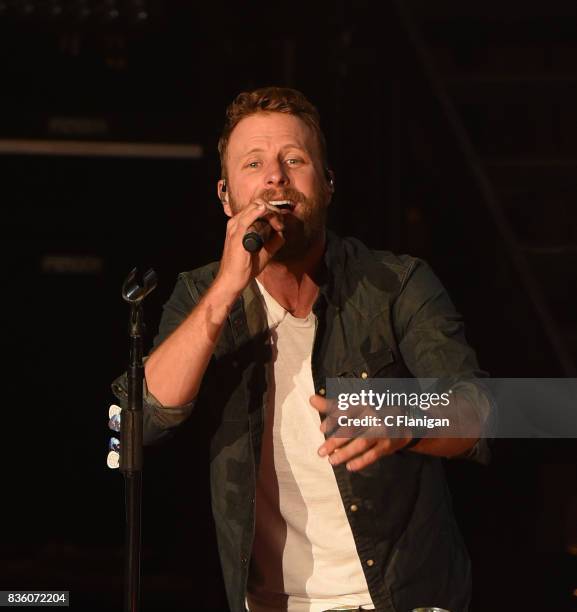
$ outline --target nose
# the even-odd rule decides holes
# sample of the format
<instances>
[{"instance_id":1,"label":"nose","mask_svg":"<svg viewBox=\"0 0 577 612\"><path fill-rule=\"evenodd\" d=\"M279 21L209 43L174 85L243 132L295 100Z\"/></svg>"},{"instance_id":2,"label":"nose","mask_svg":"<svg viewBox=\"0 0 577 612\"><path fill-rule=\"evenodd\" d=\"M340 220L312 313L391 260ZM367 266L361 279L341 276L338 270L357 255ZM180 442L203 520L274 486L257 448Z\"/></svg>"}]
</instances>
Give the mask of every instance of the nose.
<instances>
[{"instance_id":1,"label":"nose","mask_svg":"<svg viewBox=\"0 0 577 612\"><path fill-rule=\"evenodd\" d=\"M285 168L283 164L279 161L275 161L271 163L267 170L265 177L265 181L268 188L283 186L287 186L289 183L289 178Z\"/></svg>"}]
</instances>

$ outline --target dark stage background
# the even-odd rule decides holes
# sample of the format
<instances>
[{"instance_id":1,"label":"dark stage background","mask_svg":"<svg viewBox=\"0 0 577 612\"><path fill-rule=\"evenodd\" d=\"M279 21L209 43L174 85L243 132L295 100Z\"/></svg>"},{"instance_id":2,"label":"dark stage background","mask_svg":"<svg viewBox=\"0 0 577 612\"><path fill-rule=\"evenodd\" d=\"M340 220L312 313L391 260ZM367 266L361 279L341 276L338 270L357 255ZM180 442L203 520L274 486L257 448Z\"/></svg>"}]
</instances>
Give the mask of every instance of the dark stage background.
<instances>
[{"instance_id":1,"label":"dark stage background","mask_svg":"<svg viewBox=\"0 0 577 612\"><path fill-rule=\"evenodd\" d=\"M68 589L74 610L120 610L122 601L123 487L121 475L106 468L109 384L127 363L127 309L120 296L121 283L132 266L155 266L160 284L145 306L151 339L177 273L219 257L225 222L214 188L219 174L216 145L226 105L241 90L269 84L291 85L304 91L320 109L337 183L329 226L341 234L357 236L371 246L421 256L431 263L466 319L468 336L484 366L494 377L575 376L577 355L577 7L574 1L342 1L295 4L122 0L0 0L0 171L2 179L4 343L1 589ZM491 466L447 462L457 517L466 538L474 566L474 612L517 610L565 612L577 606L577 494L576 441L498 441ZM143 610L227 610L208 501L207 443L202 414L195 414L170 445L146 450L144 484ZM129 145L107 155L103 143Z\"/></svg>"}]
</instances>

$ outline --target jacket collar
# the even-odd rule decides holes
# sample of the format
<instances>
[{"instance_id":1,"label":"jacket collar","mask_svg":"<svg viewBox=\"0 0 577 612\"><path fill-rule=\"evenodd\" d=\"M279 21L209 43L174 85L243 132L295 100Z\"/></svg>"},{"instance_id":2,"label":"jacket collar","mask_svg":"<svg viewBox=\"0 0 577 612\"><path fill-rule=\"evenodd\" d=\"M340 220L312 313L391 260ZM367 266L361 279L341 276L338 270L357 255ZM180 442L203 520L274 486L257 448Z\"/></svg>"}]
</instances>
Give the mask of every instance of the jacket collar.
<instances>
[{"instance_id":1,"label":"jacket collar","mask_svg":"<svg viewBox=\"0 0 577 612\"><path fill-rule=\"evenodd\" d=\"M399 278L384 264L379 262L368 248L359 241L352 238L343 239L327 229L325 249L316 280L319 286L319 297L313 308L317 316L328 304L338 311L346 307L352 307L365 318L369 319L377 315L387 307L388 301L387 297L397 293L400 287ZM267 321L256 281L253 279L242 293L242 299L236 303L231 313L232 319L243 311L246 316L249 336L253 337L267 329Z\"/></svg>"},{"instance_id":2,"label":"jacket collar","mask_svg":"<svg viewBox=\"0 0 577 612\"><path fill-rule=\"evenodd\" d=\"M324 259L324 267L319 277L321 293L326 301L338 310L352 307L363 317L369 319L379 314L387 307L390 300L400 289L399 277L367 247L355 238L342 239L332 232L327 230L327 240Z\"/></svg>"}]
</instances>

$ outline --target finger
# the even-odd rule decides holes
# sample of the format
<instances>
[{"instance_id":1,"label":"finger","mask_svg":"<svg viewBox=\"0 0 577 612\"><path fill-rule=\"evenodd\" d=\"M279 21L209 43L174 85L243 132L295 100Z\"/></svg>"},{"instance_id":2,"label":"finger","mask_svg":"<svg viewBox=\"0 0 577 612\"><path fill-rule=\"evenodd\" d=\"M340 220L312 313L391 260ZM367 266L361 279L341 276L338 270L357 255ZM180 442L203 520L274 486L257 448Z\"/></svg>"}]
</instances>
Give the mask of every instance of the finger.
<instances>
[{"instance_id":1,"label":"finger","mask_svg":"<svg viewBox=\"0 0 577 612\"><path fill-rule=\"evenodd\" d=\"M259 257L261 269L263 268L274 255L286 242L282 231L278 232L272 232L270 238L264 243L263 247L259 253Z\"/></svg>"},{"instance_id":2,"label":"finger","mask_svg":"<svg viewBox=\"0 0 577 612\"><path fill-rule=\"evenodd\" d=\"M263 236L266 235L265 242L268 253L259 258L261 262L261 267L267 263L270 259L284 244L284 238L283 231L285 227L284 218L275 210L268 210L268 202L258 197L248 208L240 212L233 230L244 235L249 231L256 231Z\"/></svg>"},{"instance_id":3,"label":"finger","mask_svg":"<svg viewBox=\"0 0 577 612\"><path fill-rule=\"evenodd\" d=\"M349 439L353 436L345 434L344 428L338 425L338 420L334 418L329 415L329 416L322 421L320 427L320 431L325 434L329 437L341 437ZM339 435L341 431L343 435Z\"/></svg>"},{"instance_id":4,"label":"finger","mask_svg":"<svg viewBox=\"0 0 577 612\"><path fill-rule=\"evenodd\" d=\"M358 471L370 465L375 462L386 453L384 451L379 445L375 445L365 452L351 460L347 462L346 467L348 471Z\"/></svg>"},{"instance_id":5,"label":"finger","mask_svg":"<svg viewBox=\"0 0 577 612\"><path fill-rule=\"evenodd\" d=\"M318 394L314 395L310 396L309 401L312 407L321 413L325 413L329 411L330 405L330 401Z\"/></svg>"},{"instance_id":6,"label":"finger","mask_svg":"<svg viewBox=\"0 0 577 612\"><path fill-rule=\"evenodd\" d=\"M282 231L284 228L284 221L283 216L285 215L280 214L278 210L263 199L262 198L258 198L254 201L260 205L264 204L265 208L260 216L258 220L264 222L262 223L267 223L277 231Z\"/></svg>"},{"instance_id":7,"label":"finger","mask_svg":"<svg viewBox=\"0 0 577 612\"><path fill-rule=\"evenodd\" d=\"M273 229L277 232L283 232L285 225L282 216L277 213L267 213L269 214L262 215L261 218L266 220Z\"/></svg>"},{"instance_id":8,"label":"finger","mask_svg":"<svg viewBox=\"0 0 577 612\"><path fill-rule=\"evenodd\" d=\"M256 198L254 201L260 205L264 205L265 209L262 215L261 215L263 219L269 220L273 219L278 220L282 222L283 215L279 211L277 208L269 204L269 202L262 198Z\"/></svg>"},{"instance_id":9,"label":"finger","mask_svg":"<svg viewBox=\"0 0 577 612\"><path fill-rule=\"evenodd\" d=\"M350 440L349 443L343 446L339 447L338 452L331 455L329 455L329 462L333 465L338 465L353 459L356 457L361 455L366 452L372 447L376 445L376 441L364 438L355 438L357 439Z\"/></svg>"},{"instance_id":10,"label":"finger","mask_svg":"<svg viewBox=\"0 0 577 612\"><path fill-rule=\"evenodd\" d=\"M257 199L231 218L231 222L234 230L246 232L249 226L253 224L259 217L263 217L266 212L266 204L263 200Z\"/></svg>"},{"instance_id":11,"label":"finger","mask_svg":"<svg viewBox=\"0 0 577 612\"><path fill-rule=\"evenodd\" d=\"M354 427L344 424L339 424L337 419L330 415L321 423L319 427L322 433L324 433L327 439L338 438L349 440L356 438L378 439L381 436L373 435L370 429L365 427Z\"/></svg>"},{"instance_id":12,"label":"finger","mask_svg":"<svg viewBox=\"0 0 577 612\"><path fill-rule=\"evenodd\" d=\"M341 437L332 437L324 442L318 449L318 454L323 457L324 456L329 456L341 447L351 441L351 438Z\"/></svg>"}]
</instances>

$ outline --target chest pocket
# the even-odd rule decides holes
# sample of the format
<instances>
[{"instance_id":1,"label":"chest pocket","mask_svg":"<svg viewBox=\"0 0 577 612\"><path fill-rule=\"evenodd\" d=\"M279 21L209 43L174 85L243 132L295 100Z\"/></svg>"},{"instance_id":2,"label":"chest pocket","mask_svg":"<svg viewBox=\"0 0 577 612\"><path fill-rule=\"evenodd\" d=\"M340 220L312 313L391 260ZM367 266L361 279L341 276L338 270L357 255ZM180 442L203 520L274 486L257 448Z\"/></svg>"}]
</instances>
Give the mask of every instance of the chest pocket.
<instances>
[{"instance_id":1,"label":"chest pocket","mask_svg":"<svg viewBox=\"0 0 577 612\"><path fill-rule=\"evenodd\" d=\"M371 378L387 377L394 368L395 362L394 354L390 348L386 347L374 353L367 354L359 360L352 361L345 364L336 375L337 377L358 378L364 379Z\"/></svg>"}]
</instances>

